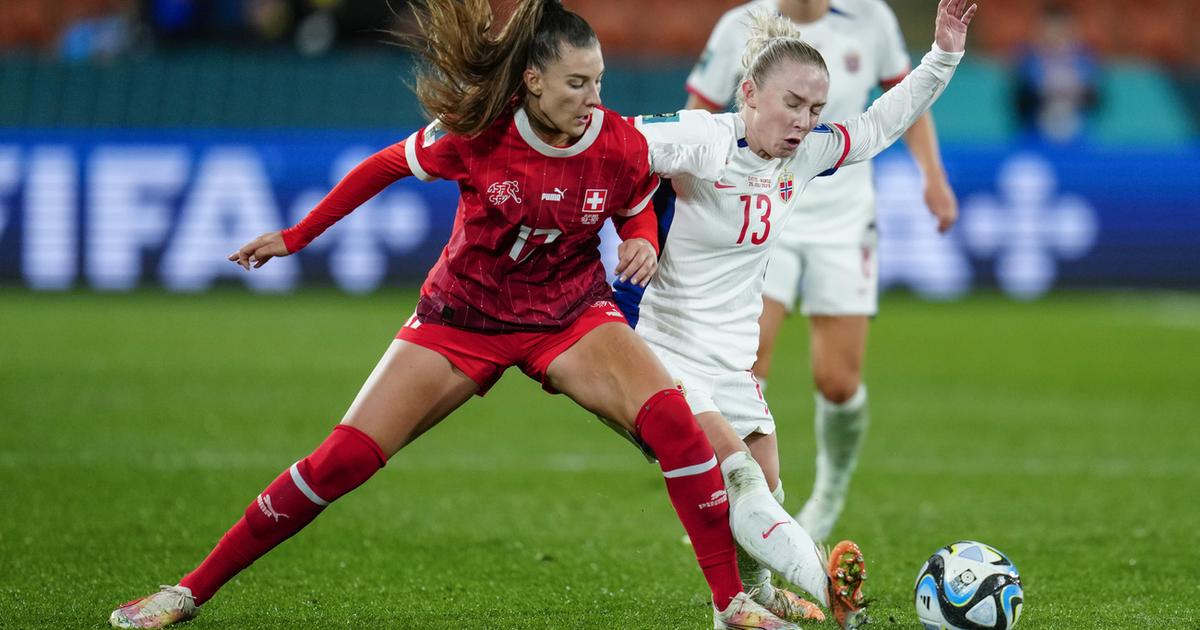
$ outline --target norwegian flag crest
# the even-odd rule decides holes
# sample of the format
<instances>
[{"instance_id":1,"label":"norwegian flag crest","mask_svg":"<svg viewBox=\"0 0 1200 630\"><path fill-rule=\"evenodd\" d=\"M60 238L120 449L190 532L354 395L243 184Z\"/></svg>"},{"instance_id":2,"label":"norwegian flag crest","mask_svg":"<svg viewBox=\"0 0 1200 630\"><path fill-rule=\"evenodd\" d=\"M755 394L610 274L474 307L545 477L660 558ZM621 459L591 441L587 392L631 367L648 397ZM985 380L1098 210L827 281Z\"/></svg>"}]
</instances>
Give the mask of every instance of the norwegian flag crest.
<instances>
[{"instance_id":1,"label":"norwegian flag crest","mask_svg":"<svg viewBox=\"0 0 1200 630\"><path fill-rule=\"evenodd\" d=\"M846 54L844 58L846 68L849 73L854 74L858 72L861 64L861 58L857 51L851 51Z\"/></svg>"},{"instance_id":2,"label":"norwegian flag crest","mask_svg":"<svg viewBox=\"0 0 1200 630\"><path fill-rule=\"evenodd\" d=\"M785 171L779 176L778 183L778 188L781 199L785 202L790 201L794 191L794 178L792 173Z\"/></svg>"}]
</instances>

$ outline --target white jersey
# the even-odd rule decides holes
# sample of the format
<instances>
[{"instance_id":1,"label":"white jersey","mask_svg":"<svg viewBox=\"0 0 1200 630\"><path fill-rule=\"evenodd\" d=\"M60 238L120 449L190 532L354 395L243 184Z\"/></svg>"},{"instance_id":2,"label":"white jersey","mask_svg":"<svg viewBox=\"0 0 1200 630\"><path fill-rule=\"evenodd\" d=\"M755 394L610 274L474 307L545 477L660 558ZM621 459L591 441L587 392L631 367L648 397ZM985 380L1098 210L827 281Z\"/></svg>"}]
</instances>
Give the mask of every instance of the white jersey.
<instances>
[{"instance_id":1,"label":"white jersey","mask_svg":"<svg viewBox=\"0 0 1200 630\"><path fill-rule=\"evenodd\" d=\"M895 15L883 0L832 0L829 12L815 22L796 25L802 38L821 52L829 69L830 89L827 103L822 113L822 121L849 120L865 111L872 90L877 86L891 87L909 71L910 61ZM871 164L864 162L839 170L838 176L814 181L799 204L783 238L790 243L859 244L867 225L874 221L875 203ZM742 78L742 57L750 32L750 14L760 12L779 13L779 0L755 0L726 12L714 28L702 57L689 76L686 89L714 108L725 108L731 103Z\"/></svg>"},{"instance_id":2,"label":"white jersey","mask_svg":"<svg viewBox=\"0 0 1200 630\"><path fill-rule=\"evenodd\" d=\"M674 218L660 258L659 269L642 297L636 330L652 345L667 348L713 371L748 370L753 365L758 344L758 318L761 312L763 276L771 247L800 206L800 201L813 178L869 159L894 142L930 106L944 88L962 54L942 52L935 47L903 82L879 98L866 113L842 123L821 124L806 136L792 156L782 159L762 159L746 146L744 121L739 113L714 114L700 110L685 110L669 116L638 117L635 124L648 140L652 170L671 179L677 197Z\"/></svg>"}]
</instances>

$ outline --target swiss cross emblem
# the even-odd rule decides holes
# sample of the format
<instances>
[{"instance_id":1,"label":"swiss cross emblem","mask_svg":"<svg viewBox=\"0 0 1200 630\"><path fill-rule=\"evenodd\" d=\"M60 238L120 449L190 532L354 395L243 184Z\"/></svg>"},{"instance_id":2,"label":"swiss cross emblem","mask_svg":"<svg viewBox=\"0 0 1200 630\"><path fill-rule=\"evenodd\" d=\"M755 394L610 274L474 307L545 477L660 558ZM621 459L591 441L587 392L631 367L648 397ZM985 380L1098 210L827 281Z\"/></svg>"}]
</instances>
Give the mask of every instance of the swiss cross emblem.
<instances>
[{"instance_id":1,"label":"swiss cross emblem","mask_svg":"<svg viewBox=\"0 0 1200 630\"><path fill-rule=\"evenodd\" d=\"M792 197L794 190L794 176L789 172L786 171L781 173L778 180L778 188L781 199L785 202L788 202Z\"/></svg>"},{"instance_id":2,"label":"swiss cross emblem","mask_svg":"<svg viewBox=\"0 0 1200 630\"><path fill-rule=\"evenodd\" d=\"M510 180L509 181L495 182L491 184L487 190L489 195L488 199L491 204L498 206L511 198L518 203L522 203L519 193L518 182Z\"/></svg>"},{"instance_id":3,"label":"swiss cross emblem","mask_svg":"<svg viewBox=\"0 0 1200 630\"><path fill-rule=\"evenodd\" d=\"M607 193L607 189L586 189L583 200L583 213L602 213L605 208Z\"/></svg>"}]
</instances>

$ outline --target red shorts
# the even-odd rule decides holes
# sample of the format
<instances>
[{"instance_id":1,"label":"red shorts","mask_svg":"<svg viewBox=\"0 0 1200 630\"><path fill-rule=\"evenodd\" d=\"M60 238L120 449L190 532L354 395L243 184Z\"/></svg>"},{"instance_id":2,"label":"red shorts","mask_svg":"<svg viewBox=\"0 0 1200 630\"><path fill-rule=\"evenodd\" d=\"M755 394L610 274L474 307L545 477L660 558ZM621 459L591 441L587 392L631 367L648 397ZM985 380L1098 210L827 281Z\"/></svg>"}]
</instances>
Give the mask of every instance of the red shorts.
<instances>
[{"instance_id":1,"label":"red shorts","mask_svg":"<svg viewBox=\"0 0 1200 630\"><path fill-rule=\"evenodd\" d=\"M628 324L618 307L610 299L595 302L567 327L561 330L548 332L519 332L487 334L440 324L420 322L414 314L399 332L395 338L433 350L446 358L457 368L479 385L478 396L484 396L508 367L516 365L526 374L542 383L544 389L552 393L558 393L546 383L546 371L553 360L598 326L608 323Z\"/></svg>"}]
</instances>

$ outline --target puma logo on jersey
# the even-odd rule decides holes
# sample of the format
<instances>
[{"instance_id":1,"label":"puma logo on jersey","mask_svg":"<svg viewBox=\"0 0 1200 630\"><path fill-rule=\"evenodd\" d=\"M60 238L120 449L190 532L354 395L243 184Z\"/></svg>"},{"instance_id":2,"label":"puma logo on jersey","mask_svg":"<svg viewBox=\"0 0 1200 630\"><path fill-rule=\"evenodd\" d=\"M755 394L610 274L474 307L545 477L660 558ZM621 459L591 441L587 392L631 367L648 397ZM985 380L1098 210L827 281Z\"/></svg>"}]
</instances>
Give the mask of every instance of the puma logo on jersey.
<instances>
[{"instance_id":1,"label":"puma logo on jersey","mask_svg":"<svg viewBox=\"0 0 1200 630\"><path fill-rule=\"evenodd\" d=\"M607 309L605 313L606 315L619 318L624 319L624 315L617 307L615 303L609 300L602 300L593 302L592 307L594 309Z\"/></svg>"},{"instance_id":2,"label":"puma logo on jersey","mask_svg":"<svg viewBox=\"0 0 1200 630\"><path fill-rule=\"evenodd\" d=\"M566 193L566 189L560 189L556 187L552 193L544 192L541 196L541 200L546 201L561 201Z\"/></svg>"},{"instance_id":3,"label":"puma logo on jersey","mask_svg":"<svg viewBox=\"0 0 1200 630\"><path fill-rule=\"evenodd\" d=\"M518 182L511 180L492 183L487 190L489 195L488 199L490 203L496 206L503 204L507 200L512 199L518 204L522 203L519 193L519 189Z\"/></svg>"}]
</instances>

